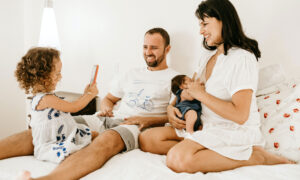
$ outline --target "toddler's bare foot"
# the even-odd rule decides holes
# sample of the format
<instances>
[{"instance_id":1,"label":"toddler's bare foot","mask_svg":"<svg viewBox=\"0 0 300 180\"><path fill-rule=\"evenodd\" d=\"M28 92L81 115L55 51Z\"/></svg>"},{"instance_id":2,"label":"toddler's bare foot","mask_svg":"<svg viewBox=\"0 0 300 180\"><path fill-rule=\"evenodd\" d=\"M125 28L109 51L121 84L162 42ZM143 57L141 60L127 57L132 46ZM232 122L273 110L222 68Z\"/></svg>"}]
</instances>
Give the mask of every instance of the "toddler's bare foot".
<instances>
[{"instance_id":1,"label":"toddler's bare foot","mask_svg":"<svg viewBox=\"0 0 300 180\"><path fill-rule=\"evenodd\" d=\"M257 157L260 156L260 163L258 164L267 165L284 164L295 164L295 162L291 161L286 158L282 156L276 155L269 152L268 152L261 147L256 146L254 147L253 148L253 155L257 154Z\"/></svg>"},{"instance_id":2,"label":"toddler's bare foot","mask_svg":"<svg viewBox=\"0 0 300 180\"><path fill-rule=\"evenodd\" d=\"M31 180L31 173L28 171L24 171L22 172L17 176L16 180Z\"/></svg>"},{"instance_id":3,"label":"toddler's bare foot","mask_svg":"<svg viewBox=\"0 0 300 180\"><path fill-rule=\"evenodd\" d=\"M93 140L100 134L98 132L94 131L92 131L92 140Z\"/></svg>"}]
</instances>

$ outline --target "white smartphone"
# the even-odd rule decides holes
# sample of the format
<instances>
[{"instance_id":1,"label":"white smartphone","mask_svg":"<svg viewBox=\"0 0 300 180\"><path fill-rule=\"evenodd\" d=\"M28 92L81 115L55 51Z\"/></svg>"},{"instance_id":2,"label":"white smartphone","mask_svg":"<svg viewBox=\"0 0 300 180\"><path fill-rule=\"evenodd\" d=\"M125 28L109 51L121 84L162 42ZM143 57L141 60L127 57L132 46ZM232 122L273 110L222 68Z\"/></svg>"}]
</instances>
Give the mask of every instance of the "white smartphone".
<instances>
[{"instance_id":1,"label":"white smartphone","mask_svg":"<svg viewBox=\"0 0 300 180\"><path fill-rule=\"evenodd\" d=\"M90 82L90 85L94 84L95 82L96 84L97 77L99 66L100 65L94 65L92 70L92 74Z\"/></svg>"}]
</instances>

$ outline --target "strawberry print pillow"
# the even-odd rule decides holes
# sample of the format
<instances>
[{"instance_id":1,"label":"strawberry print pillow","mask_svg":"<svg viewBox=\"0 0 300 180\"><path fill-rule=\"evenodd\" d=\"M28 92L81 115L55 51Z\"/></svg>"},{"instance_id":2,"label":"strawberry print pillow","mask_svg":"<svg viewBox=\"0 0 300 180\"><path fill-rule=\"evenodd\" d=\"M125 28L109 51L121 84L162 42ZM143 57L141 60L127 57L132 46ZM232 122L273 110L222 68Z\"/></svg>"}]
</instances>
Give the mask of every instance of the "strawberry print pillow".
<instances>
[{"instance_id":1,"label":"strawberry print pillow","mask_svg":"<svg viewBox=\"0 0 300 180\"><path fill-rule=\"evenodd\" d=\"M261 127L262 133L266 141L265 148L268 151L288 158L293 161L300 162L300 79L294 79L277 85L277 90L271 93L262 95L257 98L258 110L260 113L262 125Z\"/></svg>"}]
</instances>

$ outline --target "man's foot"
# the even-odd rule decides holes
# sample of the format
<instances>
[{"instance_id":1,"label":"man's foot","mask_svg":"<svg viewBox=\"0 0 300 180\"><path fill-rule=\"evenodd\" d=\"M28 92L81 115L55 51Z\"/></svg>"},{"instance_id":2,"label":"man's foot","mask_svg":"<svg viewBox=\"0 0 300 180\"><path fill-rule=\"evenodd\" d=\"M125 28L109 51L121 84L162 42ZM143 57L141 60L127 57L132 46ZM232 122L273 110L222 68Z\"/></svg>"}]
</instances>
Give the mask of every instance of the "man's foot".
<instances>
[{"instance_id":1,"label":"man's foot","mask_svg":"<svg viewBox=\"0 0 300 180\"><path fill-rule=\"evenodd\" d=\"M265 165L285 164L295 164L295 162L291 161L286 158L282 156L276 155L266 151L262 147L254 146L253 149L253 156L256 156L256 160L258 160L258 164Z\"/></svg>"},{"instance_id":2,"label":"man's foot","mask_svg":"<svg viewBox=\"0 0 300 180\"><path fill-rule=\"evenodd\" d=\"M31 180L31 173L28 171L24 171L22 172L17 176L16 180Z\"/></svg>"}]
</instances>

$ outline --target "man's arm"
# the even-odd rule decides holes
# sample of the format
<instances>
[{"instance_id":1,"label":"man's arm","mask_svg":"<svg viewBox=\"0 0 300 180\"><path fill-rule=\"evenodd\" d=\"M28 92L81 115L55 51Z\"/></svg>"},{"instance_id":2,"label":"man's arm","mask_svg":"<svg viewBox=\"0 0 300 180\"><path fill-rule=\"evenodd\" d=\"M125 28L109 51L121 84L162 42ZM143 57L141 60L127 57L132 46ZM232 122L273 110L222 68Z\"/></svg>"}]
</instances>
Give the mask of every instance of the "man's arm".
<instances>
[{"instance_id":1,"label":"man's arm","mask_svg":"<svg viewBox=\"0 0 300 180\"><path fill-rule=\"evenodd\" d=\"M113 116L112 111L115 104L120 100L122 99L114 96L110 93L108 93L103 99L102 101L101 99L100 107L100 111L102 111L98 114L101 116L109 116L109 117Z\"/></svg>"},{"instance_id":2,"label":"man's arm","mask_svg":"<svg viewBox=\"0 0 300 180\"><path fill-rule=\"evenodd\" d=\"M131 117L123 119L126 120L121 124L134 125L139 125L139 129L141 130L145 128L157 126L162 126L169 121L167 116L151 117L133 116Z\"/></svg>"}]
</instances>

